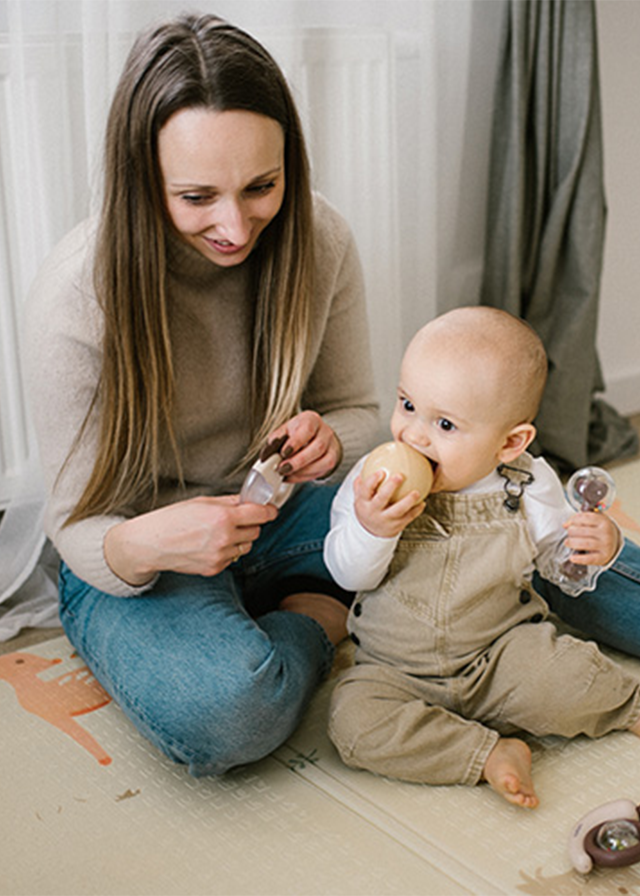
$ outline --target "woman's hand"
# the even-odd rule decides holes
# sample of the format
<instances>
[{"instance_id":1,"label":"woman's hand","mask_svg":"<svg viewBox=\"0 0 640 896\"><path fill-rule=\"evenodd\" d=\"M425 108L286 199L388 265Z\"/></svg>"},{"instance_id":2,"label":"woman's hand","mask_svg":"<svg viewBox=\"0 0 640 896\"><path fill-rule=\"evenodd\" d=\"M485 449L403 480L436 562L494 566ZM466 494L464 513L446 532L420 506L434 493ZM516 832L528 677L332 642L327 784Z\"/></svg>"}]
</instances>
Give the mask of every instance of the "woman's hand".
<instances>
[{"instance_id":1,"label":"woman's hand","mask_svg":"<svg viewBox=\"0 0 640 896\"><path fill-rule=\"evenodd\" d=\"M563 526L567 529L566 546L574 552L568 559L572 562L579 565L592 565L605 566L614 558L619 546L619 530L613 522L604 512L580 512L571 517Z\"/></svg>"},{"instance_id":2,"label":"woman's hand","mask_svg":"<svg viewBox=\"0 0 640 896\"><path fill-rule=\"evenodd\" d=\"M378 470L365 479L358 475L354 482L354 507L359 523L372 534L379 537L390 538L397 536L422 513L426 503L420 499L420 493L416 490L410 492L401 499L392 503L394 493L404 480L404 476L400 473L387 476L383 470Z\"/></svg>"},{"instance_id":3,"label":"woman's hand","mask_svg":"<svg viewBox=\"0 0 640 896\"><path fill-rule=\"evenodd\" d=\"M334 431L319 414L313 411L304 411L292 418L280 427L272 432L269 438L267 449L272 443L284 440L278 450L283 459L277 471L286 478L287 482L296 483L320 479L330 475L340 462L342 457L342 446Z\"/></svg>"},{"instance_id":4,"label":"woman's hand","mask_svg":"<svg viewBox=\"0 0 640 896\"><path fill-rule=\"evenodd\" d=\"M104 547L107 563L116 575L133 586L142 586L163 570L206 576L216 575L240 557L250 551L264 524L277 518L277 509L272 505L240 504L238 495L218 497L198 497L167 506L133 518L115 526L107 532Z\"/></svg>"}]
</instances>

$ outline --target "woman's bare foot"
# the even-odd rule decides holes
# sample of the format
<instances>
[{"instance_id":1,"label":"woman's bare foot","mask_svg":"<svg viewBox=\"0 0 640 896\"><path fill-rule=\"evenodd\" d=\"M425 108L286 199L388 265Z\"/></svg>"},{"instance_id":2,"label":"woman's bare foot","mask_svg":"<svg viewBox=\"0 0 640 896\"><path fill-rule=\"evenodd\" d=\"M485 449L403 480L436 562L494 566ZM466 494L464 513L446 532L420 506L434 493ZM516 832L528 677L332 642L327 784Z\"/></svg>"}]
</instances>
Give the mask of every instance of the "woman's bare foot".
<instances>
[{"instance_id":1,"label":"woman's bare foot","mask_svg":"<svg viewBox=\"0 0 640 896\"><path fill-rule=\"evenodd\" d=\"M509 802L527 808L534 808L538 806L539 800L534 790L531 774L531 752L528 746L520 739L500 738L496 743L487 760L483 772L483 777L492 788Z\"/></svg>"},{"instance_id":2,"label":"woman's bare foot","mask_svg":"<svg viewBox=\"0 0 640 896\"><path fill-rule=\"evenodd\" d=\"M337 645L347 636L346 624L348 613L347 607L331 596L315 593L297 593L286 596L279 604L280 609L308 616L318 622L324 629L332 644Z\"/></svg>"}]
</instances>

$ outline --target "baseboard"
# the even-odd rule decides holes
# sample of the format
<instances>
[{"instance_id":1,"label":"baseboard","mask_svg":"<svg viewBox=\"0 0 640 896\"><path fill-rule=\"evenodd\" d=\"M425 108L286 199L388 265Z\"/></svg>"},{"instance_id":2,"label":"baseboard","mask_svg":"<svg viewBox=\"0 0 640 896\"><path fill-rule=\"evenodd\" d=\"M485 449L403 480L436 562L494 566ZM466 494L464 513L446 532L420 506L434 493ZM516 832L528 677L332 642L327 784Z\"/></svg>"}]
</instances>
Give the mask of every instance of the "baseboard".
<instances>
[{"instance_id":1,"label":"baseboard","mask_svg":"<svg viewBox=\"0 0 640 896\"><path fill-rule=\"evenodd\" d=\"M635 415L640 413L640 371L638 373L607 379L606 389L602 397L617 410L625 416Z\"/></svg>"}]
</instances>

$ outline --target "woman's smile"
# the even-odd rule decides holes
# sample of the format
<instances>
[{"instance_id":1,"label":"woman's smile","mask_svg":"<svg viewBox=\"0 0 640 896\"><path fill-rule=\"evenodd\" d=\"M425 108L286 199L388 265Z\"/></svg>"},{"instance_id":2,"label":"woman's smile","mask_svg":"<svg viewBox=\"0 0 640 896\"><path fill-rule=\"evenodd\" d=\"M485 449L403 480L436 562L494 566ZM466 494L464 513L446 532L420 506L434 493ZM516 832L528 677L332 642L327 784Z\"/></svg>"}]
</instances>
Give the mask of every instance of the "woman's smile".
<instances>
[{"instance_id":1,"label":"woman's smile","mask_svg":"<svg viewBox=\"0 0 640 896\"><path fill-rule=\"evenodd\" d=\"M216 251L228 256L232 256L237 253L241 252L245 249L246 245L237 245L228 241L214 238L203 235L204 242Z\"/></svg>"}]
</instances>

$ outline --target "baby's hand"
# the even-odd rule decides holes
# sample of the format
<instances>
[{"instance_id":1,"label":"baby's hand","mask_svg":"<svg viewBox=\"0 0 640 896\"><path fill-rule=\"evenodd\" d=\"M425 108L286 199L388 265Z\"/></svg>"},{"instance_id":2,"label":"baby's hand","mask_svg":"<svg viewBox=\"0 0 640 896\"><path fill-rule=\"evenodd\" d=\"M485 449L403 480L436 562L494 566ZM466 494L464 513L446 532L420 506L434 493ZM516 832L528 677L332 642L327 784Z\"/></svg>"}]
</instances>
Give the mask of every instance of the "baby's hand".
<instances>
[{"instance_id":1,"label":"baby's hand","mask_svg":"<svg viewBox=\"0 0 640 896\"><path fill-rule=\"evenodd\" d=\"M402 474L386 476L383 470L379 470L364 480L359 475L354 482L355 512L360 524L374 536L391 538L398 535L423 512L426 503L420 499L418 491L412 491L400 500L392 503L392 498L397 488L405 480Z\"/></svg>"},{"instance_id":2,"label":"baby's hand","mask_svg":"<svg viewBox=\"0 0 640 896\"><path fill-rule=\"evenodd\" d=\"M609 563L614 556L619 546L619 531L611 519L604 512L580 512L571 517L564 525L567 530L566 546L574 552L569 558L571 562L581 565L594 565L603 566Z\"/></svg>"}]
</instances>

